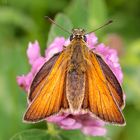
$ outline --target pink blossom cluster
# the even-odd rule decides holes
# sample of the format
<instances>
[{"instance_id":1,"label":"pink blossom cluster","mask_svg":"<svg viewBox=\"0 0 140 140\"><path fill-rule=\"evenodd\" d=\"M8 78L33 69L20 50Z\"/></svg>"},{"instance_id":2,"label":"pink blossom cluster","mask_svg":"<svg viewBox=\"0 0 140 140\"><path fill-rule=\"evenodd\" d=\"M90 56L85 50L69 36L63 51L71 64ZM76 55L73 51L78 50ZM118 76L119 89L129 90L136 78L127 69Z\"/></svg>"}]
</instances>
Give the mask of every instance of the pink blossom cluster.
<instances>
[{"instance_id":1,"label":"pink blossom cluster","mask_svg":"<svg viewBox=\"0 0 140 140\"><path fill-rule=\"evenodd\" d=\"M41 56L39 43L36 41L33 43L29 43L28 47L27 52L28 59L31 66L31 68L30 72L26 75L18 76L17 79L18 85L27 92L28 92L32 81L34 77L39 70L45 62L49 60L55 53L60 52L63 50L63 46L65 45L65 46L69 44L71 42L68 40L64 40L66 39L62 37L58 37L54 39L54 40L47 48L45 51L45 57ZM67 130L70 129L80 129L84 134L96 136L101 136L105 135L107 131L105 127L105 122L96 118L91 117L90 114L82 114L78 115L68 114L64 112L63 114L54 116L51 116L45 119L49 122L50 122L54 123L58 125L62 128ZM106 62L118 79L119 82L122 83L123 77L123 73L122 73L120 65L118 61L118 58L116 50L112 49L111 49L103 44L98 44L98 40L94 33L87 35L87 44L89 48L94 49L94 51L102 56Z\"/></svg>"}]
</instances>

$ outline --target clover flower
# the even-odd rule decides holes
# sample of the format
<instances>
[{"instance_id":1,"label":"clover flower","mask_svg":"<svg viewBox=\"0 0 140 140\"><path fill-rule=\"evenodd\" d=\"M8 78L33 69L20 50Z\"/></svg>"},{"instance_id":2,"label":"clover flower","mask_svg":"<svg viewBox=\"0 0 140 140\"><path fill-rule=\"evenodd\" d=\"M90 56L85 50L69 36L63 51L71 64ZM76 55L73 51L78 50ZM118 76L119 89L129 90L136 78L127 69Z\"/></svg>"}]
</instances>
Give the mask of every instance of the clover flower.
<instances>
[{"instance_id":1,"label":"clover flower","mask_svg":"<svg viewBox=\"0 0 140 140\"><path fill-rule=\"evenodd\" d=\"M45 51L45 57L41 56L39 43L36 41L33 43L29 43L28 47L27 52L28 59L31 66L31 71L26 75L18 76L17 78L17 82L19 86L23 88L26 92L29 92L29 89L33 79L36 74L44 63L50 59L55 53L60 52L63 50L63 45L67 46L70 42L69 40L65 40L65 38L61 37L56 37L54 40L48 47ZM63 114L59 115L51 116L47 118L46 117L46 121L51 122L56 124L62 128L67 130L70 129L80 129L84 134L88 135L99 136L103 136L105 135L107 131L105 127L105 122L96 118L91 117L90 114L82 114L76 115L70 114L63 112ZM115 75L117 77L119 82L122 83L123 78L123 74L121 70L120 64L118 62L118 58L117 53L115 49L111 49L103 44L98 44L98 40L94 33L87 35L87 44L90 49L94 49L94 51L102 56Z\"/></svg>"}]
</instances>

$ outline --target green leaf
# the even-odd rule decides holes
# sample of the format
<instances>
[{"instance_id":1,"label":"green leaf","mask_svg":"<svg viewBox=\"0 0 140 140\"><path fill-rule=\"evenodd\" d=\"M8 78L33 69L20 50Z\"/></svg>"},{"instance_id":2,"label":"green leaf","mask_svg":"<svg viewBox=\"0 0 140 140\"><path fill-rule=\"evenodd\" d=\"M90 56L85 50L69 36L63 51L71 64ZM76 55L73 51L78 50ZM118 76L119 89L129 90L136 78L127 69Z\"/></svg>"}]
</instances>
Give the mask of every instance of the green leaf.
<instances>
[{"instance_id":1,"label":"green leaf","mask_svg":"<svg viewBox=\"0 0 140 140\"><path fill-rule=\"evenodd\" d=\"M11 138L10 140L40 140L38 139L42 140L48 137L47 132L48 131L37 129L29 129L31 130L26 130L18 133Z\"/></svg>"},{"instance_id":2,"label":"green leaf","mask_svg":"<svg viewBox=\"0 0 140 140\"><path fill-rule=\"evenodd\" d=\"M91 30L92 30L105 22L107 17L107 9L105 3L105 1L103 0L89 0L88 9L88 24Z\"/></svg>"},{"instance_id":3,"label":"green leaf","mask_svg":"<svg viewBox=\"0 0 140 140\"><path fill-rule=\"evenodd\" d=\"M63 136L64 136L70 140L75 140L79 139L80 140L108 140L108 138L106 137L101 137L89 136L85 135L79 130L71 130L67 131L63 130L61 134ZM67 140L66 138L65 140Z\"/></svg>"},{"instance_id":4,"label":"green leaf","mask_svg":"<svg viewBox=\"0 0 140 140\"><path fill-rule=\"evenodd\" d=\"M47 130L35 129L28 129L30 130L26 130L18 133L13 136L10 140L64 140L63 137L61 137L58 133L57 135L53 135L49 134Z\"/></svg>"},{"instance_id":5,"label":"green leaf","mask_svg":"<svg viewBox=\"0 0 140 140\"><path fill-rule=\"evenodd\" d=\"M69 36L68 33L67 33L58 27L57 27L54 23L51 27L48 38L48 42L47 45L48 45L53 41L55 37L62 36L66 38L70 37ZM72 24L70 20L66 15L62 14L57 14L54 20L55 22L64 28L69 31L71 31L72 27Z\"/></svg>"},{"instance_id":6,"label":"green leaf","mask_svg":"<svg viewBox=\"0 0 140 140\"><path fill-rule=\"evenodd\" d=\"M26 130L18 133L13 136L10 140L71 140L73 139L68 139L70 138L66 135L58 133L52 134L53 133L49 133L49 131L41 129L28 129L30 130ZM82 140L81 138L80 140Z\"/></svg>"},{"instance_id":7,"label":"green leaf","mask_svg":"<svg viewBox=\"0 0 140 140\"><path fill-rule=\"evenodd\" d=\"M98 27L104 23L107 19L107 9L104 0L73 0L69 5L69 6L64 9L65 13L71 18L73 25L74 23L74 28L83 28L87 30L87 32L92 30Z\"/></svg>"},{"instance_id":8,"label":"green leaf","mask_svg":"<svg viewBox=\"0 0 140 140\"><path fill-rule=\"evenodd\" d=\"M68 140L75 140L79 139L80 140L85 140L85 135L82 134L80 130L71 130L67 131L63 130L61 135L66 137L70 139Z\"/></svg>"},{"instance_id":9,"label":"green leaf","mask_svg":"<svg viewBox=\"0 0 140 140\"><path fill-rule=\"evenodd\" d=\"M87 19L88 19L87 15L88 5L87 6L88 2L87 0L73 0L69 5L69 6L65 8L65 11L66 13L70 18L71 19L74 26L74 28L85 28L86 30L87 26Z\"/></svg>"}]
</instances>

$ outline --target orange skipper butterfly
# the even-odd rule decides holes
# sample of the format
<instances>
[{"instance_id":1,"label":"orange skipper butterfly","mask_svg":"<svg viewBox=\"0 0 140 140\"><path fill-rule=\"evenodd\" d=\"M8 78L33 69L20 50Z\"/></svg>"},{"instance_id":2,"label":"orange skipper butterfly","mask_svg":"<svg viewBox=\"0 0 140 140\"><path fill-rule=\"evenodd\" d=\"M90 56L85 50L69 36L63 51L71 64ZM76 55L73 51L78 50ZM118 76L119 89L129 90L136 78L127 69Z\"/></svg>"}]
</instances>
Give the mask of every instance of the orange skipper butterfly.
<instances>
[{"instance_id":1,"label":"orange skipper butterfly","mask_svg":"<svg viewBox=\"0 0 140 140\"><path fill-rule=\"evenodd\" d=\"M70 44L64 48L62 52L56 54L49 60L45 63L36 75L31 85L29 94L28 98L30 102L29 106L24 116L24 120L28 122L38 122L44 120L48 117L55 114L59 114L63 112L67 111L72 114L76 114L80 112L90 113L92 117L96 117L106 122L116 124L123 125L125 124L125 120L122 113L122 110L124 107L123 91L117 79L109 67L100 55L96 54L94 50L90 50L87 46L86 42L87 40L85 35L87 34L84 29L73 29L70 38ZM69 33L71 33L66 30L51 19L47 17L51 22L55 24L62 29ZM113 21L110 21L105 24L97 29L97 30L108 24L109 24Z\"/></svg>"}]
</instances>

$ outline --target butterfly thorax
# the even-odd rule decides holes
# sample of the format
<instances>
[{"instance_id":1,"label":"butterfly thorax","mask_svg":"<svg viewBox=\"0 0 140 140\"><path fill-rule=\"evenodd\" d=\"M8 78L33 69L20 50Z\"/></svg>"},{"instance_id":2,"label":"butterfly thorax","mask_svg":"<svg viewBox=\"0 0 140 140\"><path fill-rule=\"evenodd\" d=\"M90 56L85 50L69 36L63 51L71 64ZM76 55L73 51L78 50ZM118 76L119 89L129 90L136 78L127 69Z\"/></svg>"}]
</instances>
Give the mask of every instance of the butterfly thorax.
<instances>
[{"instance_id":1,"label":"butterfly thorax","mask_svg":"<svg viewBox=\"0 0 140 140\"><path fill-rule=\"evenodd\" d=\"M69 48L70 52L69 50L70 54L70 59L68 64L69 66L68 65L69 69L69 72L76 71L80 74L81 73L85 72L86 68L85 62L84 53L86 49L85 45L84 47L82 41L84 40L80 39L78 41L75 37L75 39L73 39L71 44Z\"/></svg>"}]
</instances>

